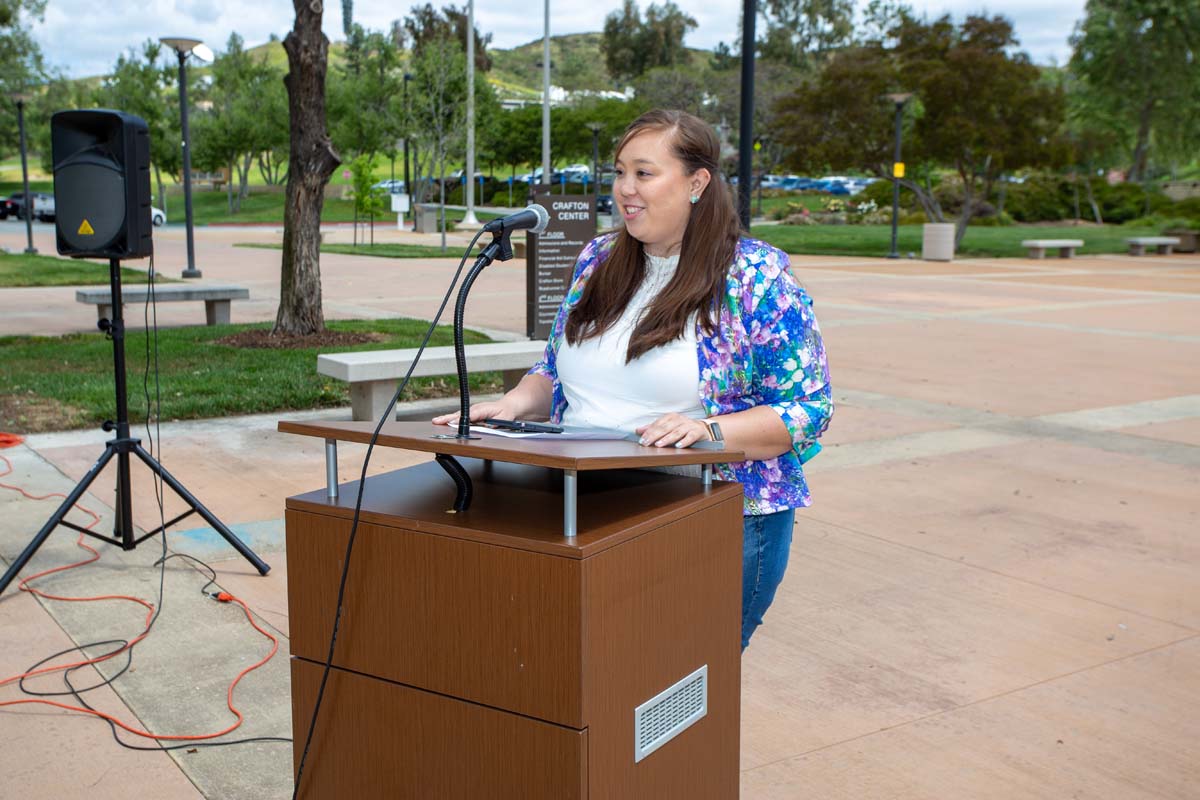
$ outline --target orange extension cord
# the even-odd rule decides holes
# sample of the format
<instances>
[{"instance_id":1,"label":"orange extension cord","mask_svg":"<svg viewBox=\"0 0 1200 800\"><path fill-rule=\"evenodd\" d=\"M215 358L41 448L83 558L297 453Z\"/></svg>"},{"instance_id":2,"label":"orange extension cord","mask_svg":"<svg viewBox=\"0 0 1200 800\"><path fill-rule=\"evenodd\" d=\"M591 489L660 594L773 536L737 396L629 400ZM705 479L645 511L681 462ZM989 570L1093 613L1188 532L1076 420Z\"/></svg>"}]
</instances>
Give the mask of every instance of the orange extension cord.
<instances>
[{"instance_id":1,"label":"orange extension cord","mask_svg":"<svg viewBox=\"0 0 1200 800\"><path fill-rule=\"evenodd\" d=\"M254 622L249 608L242 600L225 592L219 592L213 597L221 602L233 602L240 605L250 625L273 643L270 652L261 660L239 672L229 685L227 692L227 706L238 720L221 731L204 734L174 735L159 735L132 727L113 716L96 710L45 699L25 699L0 702L0 707L30 704L46 705L102 718L132 734L149 739L195 741L217 738L236 730L245 719L233 702L234 690L244 676L267 663L278 652L278 639ZM17 585L20 590L50 600L73 602L93 602L107 600L122 600L136 603L147 609L145 627L139 635L117 650L92 659L42 668L0 680L0 687L31 677L100 663L131 649L148 635L154 615L154 605L137 597L121 595L109 595L90 597L72 597L52 595L30 587L28 583L44 576L89 564L99 559L99 553L84 542L84 534L80 533L76 545L92 553L91 557L75 563L50 569L22 579ZM36 496L15 485L0 482L0 488L12 490L31 500L43 500L51 498L66 498L61 492ZM15 446L22 441L21 437L6 433L0 433L0 448ZM95 512L77 503L76 508L92 517L92 522L85 527L90 530L102 518ZM5 456L0 456L4 464L4 472L0 472L0 478L8 476L14 470L11 463Z\"/></svg>"}]
</instances>

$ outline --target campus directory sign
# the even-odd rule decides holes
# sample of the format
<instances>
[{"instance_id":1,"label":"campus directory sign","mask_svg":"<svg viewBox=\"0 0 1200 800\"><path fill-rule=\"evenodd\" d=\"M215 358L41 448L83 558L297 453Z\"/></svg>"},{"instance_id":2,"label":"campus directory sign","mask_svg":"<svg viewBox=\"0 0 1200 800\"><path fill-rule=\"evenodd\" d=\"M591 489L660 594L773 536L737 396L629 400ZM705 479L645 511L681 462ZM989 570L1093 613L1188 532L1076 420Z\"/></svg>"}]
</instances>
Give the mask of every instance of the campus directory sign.
<instances>
[{"instance_id":1,"label":"campus directory sign","mask_svg":"<svg viewBox=\"0 0 1200 800\"><path fill-rule=\"evenodd\" d=\"M594 195L566 195L553 192L549 185L536 185L533 190L532 202L542 205L549 213L549 224L545 232L539 235L528 234L527 269L527 335L532 339L546 339L550 333L556 313L569 287L576 258L582 249L596 234L596 203Z\"/></svg>"}]
</instances>

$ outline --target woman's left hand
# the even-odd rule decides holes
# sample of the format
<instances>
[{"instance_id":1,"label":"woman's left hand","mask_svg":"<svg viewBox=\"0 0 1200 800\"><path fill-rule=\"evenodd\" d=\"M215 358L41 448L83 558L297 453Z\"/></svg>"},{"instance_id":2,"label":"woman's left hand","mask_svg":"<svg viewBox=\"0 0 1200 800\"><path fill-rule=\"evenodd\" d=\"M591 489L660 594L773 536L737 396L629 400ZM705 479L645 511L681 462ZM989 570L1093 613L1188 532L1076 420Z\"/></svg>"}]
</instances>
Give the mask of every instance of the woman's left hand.
<instances>
[{"instance_id":1,"label":"woman's left hand","mask_svg":"<svg viewBox=\"0 0 1200 800\"><path fill-rule=\"evenodd\" d=\"M647 446L664 447L673 446L682 448L691 446L694 442L711 440L708 428L703 421L676 413L669 413L649 424L634 430L641 436L640 444Z\"/></svg>"}]
</instances>

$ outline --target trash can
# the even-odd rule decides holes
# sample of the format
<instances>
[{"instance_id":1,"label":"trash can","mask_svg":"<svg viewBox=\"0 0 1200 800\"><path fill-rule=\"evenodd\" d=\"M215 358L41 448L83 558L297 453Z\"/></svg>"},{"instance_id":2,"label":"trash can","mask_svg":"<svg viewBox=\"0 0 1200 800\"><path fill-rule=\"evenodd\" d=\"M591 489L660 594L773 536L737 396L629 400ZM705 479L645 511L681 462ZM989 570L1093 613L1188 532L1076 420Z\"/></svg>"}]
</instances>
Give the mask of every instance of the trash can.
<instances>
[{"instance_id":1,"label":"trash can","mask_svg":"<svg viewBox=\"0 0 1200 800\"><path fill-rule=\"evenodd\" d=\"M414 228L417 233L437 233L439 230L439 220L440 206L429 204L423 204L416 207L414 221Z\"/></svg>"},{"instance_id":2,"label":"trash can","mask_svg":"<svg viewBox=\"0 0 1200 800\"><path fill-rule=\"evenodd\" d=\"M951 261L954 255L955 227L954 223L928 223L923 225L922 259L932 261Z\"/></svg>"}]
</instances>

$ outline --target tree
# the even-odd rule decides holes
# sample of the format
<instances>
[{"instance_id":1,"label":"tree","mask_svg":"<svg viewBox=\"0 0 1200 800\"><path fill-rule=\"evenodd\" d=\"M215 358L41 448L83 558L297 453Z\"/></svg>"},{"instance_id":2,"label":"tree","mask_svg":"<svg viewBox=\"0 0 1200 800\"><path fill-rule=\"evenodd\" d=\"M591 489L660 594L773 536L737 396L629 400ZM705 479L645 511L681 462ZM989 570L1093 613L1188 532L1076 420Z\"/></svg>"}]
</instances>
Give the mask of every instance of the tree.
<instances>
[{"instance_id":1,"label":"tree","mask_svg":"<svg viewBox=\"0 0 1200 800\"><path fill-rule=\"evenodd\" d=\"M212 84L209 93L210 108L207 112L197 115L195 136L197 164L208 167L225 166L230 167L229 209L232 214L240 210L241 200L248 196L249 171L256 158L278 144L285 123L283 119L270 117L268 112L282 110L280 75L262 58L257 58L245 50L240 36L233 32L228 41L226 51L217 58L212 67ZM238 186L234 193L233 178L236 173Z\"/></svg>"},{"instance_id":2,"label":"tree","mask_svg":"<svg viewBox=\"0 0 1200 800\"><path fill-rule=\"evenodd\" d=\"M768 0L762 8L766 30L758 44L759 55L766 60L777 61L795 67L813 67L822 56L851 43L854 30L853 18L854 8L853 0Z\"/></svg>"},{"instance_id":3,"label":"tree","mask_svg":"<svg viewBox=\"0 0 1200 800\"><path fill-rule=\"evenodd\" d=\"M637 99L645 108L669 108L682 110L703 117L709 102L708 96L710 85L703 73L695 70L675 67L658 67L648 71L635 80L634 85Z\"/></svg>"},{"instance_id":4,"label":"tree","mask_svg":"<svg viewBox=\"0 0 1200 800\"><path fill-rule=\"evenodd\" d=\"M176 71L168 64L162 64L163 46L151 39L142 44L141 53L131 49L128 54L119 56L112 74L104 80L97 92L101 105L134 114L146 121L150 132L151 144L151 156L158 192L158 204L165 208L164 170L170 176L181 176L182 159L179 106L172 102L171 88L177 84Z\"/></svg>"},{"instance_id":5,"label":"tree","mask_svg":"<svg viewBox=\"0 0 1200 800\"><path fill-rule=\"evenodd\" d=\"M40 20L45 7L45 0L0 0L0 157L16 151L19 147L18 125L15 103L10 97L11 93L26 92L46 78L40 48L30 34L28 23L30 19Z\"/></svg>"},{"instance_id":6,"label":"tree","mask_svg":"<svg viewBox=\"0 0 1200 800\"><path fill-rule=\"evenodd\" d=\"M653 67L669 67L686 63L687 52L683 42L687 32L697 26L696 20L684 12L670 0L661 6L650 4L644 22L635 0L625 0L621 10L612 12L606 17L601 47L607 69L614 79L625 82L632 81Z\"/></svg>"},{"instance_id":7,"label":"tree","mask_svg":"<svg viewBox=\"0 0 1200 800\"><path fill-rule=\"evenodd\" d=\"M288 91L290 144L282 259L280 303L272 333L276 335L303 335L321 332L324 328L319 267L320 223L326 183L341 161L334 149L326 129L325 84L329 41L321 31L323 5L305 0L293 0L295 14L294 27L284 40L290 70L284 80Z\"/></svg>"},{"instance_id":8,"label":"tree","mask_svg":"<svg viewBox=\"0 0 1200 800\"><path fill-rule=\"evenodd\" d=\"M381 190L374 188L374 172L377 164L375 155L363 153L351 162L352 184L352 193L355 211L355 244L357 244L358 219L370 220L371 239L373 244L373 218L384 211L384 196Z\"/></svg>"},{"instance_id":9,"label":"tree","mask_svg":"<svg viewBox=\"0 0 1200 800\"><path fill-rule=\"evenodd\" d=\"M532 163L540 159L542 110L540 105L528 105L515 109L501 112L498 116L498 123L493 128L495 136L489 147L497 161L510 167L510 177L515 178L517 166L521 164Z\"/></svg>"},{"instance_id":10,"label":"tree","mask_svg":"<svg viewBox=\"0 0 1200 800\"><path fill-rule=\"evenodd\" d=\"M457 41L447 36L442 36L426 42L413 64L414 84L413 116L416 136L428 161L430 174L438 175L442 220L443 250L445 246L445 172L447 156L458 143L464 132L466 81L465 55Z\"/></svg>"},{"instance_id":11,"label":"tree","mask_svg":"<svg viewBox=\"0 0 1200 800\"><path fill-rule=\"evenodd\" d=\"M440 12L434 9L431 4L427 3L423 6L413 6L408 17L404 20L404 29L412 43L413 56L419 58L427 44L446 38L457 41L465 53L467 42L467 14L465 8L458 8L453 5L446 6ZM475 68L477 72L485 72L491 70L491 60L486 48L490 43L492 34L481 35L477 25L474 32L475 44Z\"/></svg>"},{"instance_id":12,"label":"tree","mask_svg":"<svg viewBox=\"0 0 1200 800\"><path fill-rule=\"evenodd\" d=\"M1195 156L1200 137L1200 6L1192 0L1088 0L1085 16L1070 39L1074 49L1069 68L1079 80L1079 88L1100 123L1116 126L1130 150L1129 181L1144 180L1151 147L1156 144L1170 155Z\"/></svg>"},{"instance_id":13,"label":"tree","mask_svg":"<svg viewBox=\"0 0 1200 800\"><path fill-rule=\"evenodd\" d=\"M392 37L378 31L369 31L355 24L347 40L343 62L330 79L329 102L332 121L330 132L337 151L348 154L372 154L392 151L403 129L401 101L403 73L400 67L400 52Z\"/></svg>"},{"instance_id":14,"label":"tree","mask_svg":"<svg viewBox=\"0 0 1200 800\"><path fill-rule=\"evenodd\" d=\"M861 169L877 177L894 180L913 192L930 220L942 222L942 211L931 191L919 183L911 170L904 180L892 177L894 107L884 96L901 86L897 59L879 43L845 49L833 55L819 73L802 82L795 90L777 101L777 115L771 127L772 138L783 146L785 166L803 172L821 172L825 170ZM905 135L906 160L913 161L914 147L910 108L908 129ZM921 104L919 98L909 105Z\"/></svg>"},{"instance_id":15,"label":"tree","mask_svg":"<svg viewBox=\"0 0 1200 800\"><path fill-rule=\"evenodd\" d=\"M917 94L923 111L914 124L916 151L954 168L963 186L963 202L956 229L957 246L980 203L989 197L993 183L1002 173L1052 160L1054 137L1063 117L1064 99L1060 88L1043 83L1039 71L1024 52L1014 52L1018 44L1011 23L1002 16L988 17L971 15L957 28L947 15L929 24L906 19L898 26L895 52L899 61L900 85Z\"/></svg>"}]
</instances>

